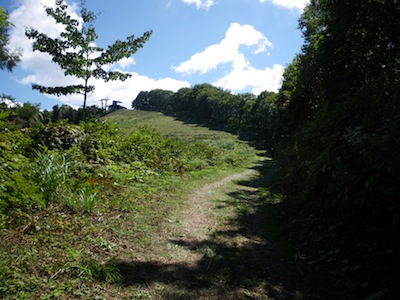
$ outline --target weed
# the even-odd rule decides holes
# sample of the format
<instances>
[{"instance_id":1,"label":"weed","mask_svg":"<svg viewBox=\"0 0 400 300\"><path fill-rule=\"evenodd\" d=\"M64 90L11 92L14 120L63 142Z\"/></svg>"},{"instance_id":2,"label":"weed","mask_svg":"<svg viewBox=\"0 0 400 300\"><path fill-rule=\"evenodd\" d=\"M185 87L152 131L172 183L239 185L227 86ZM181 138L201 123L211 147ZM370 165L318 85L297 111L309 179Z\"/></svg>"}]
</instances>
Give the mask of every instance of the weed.
<instances>
[{"instance_id":1,"label":"weed","mask_svg":"<svg viewBox=\"0 0 400 300\"><path fill-rule=\"evenodd\" d=\"M83 205L83 212L86 213L92 212L92 211L96 204L97 198L96 199L97 193L92 193L87 190L81 190L79 197L80 197L81 202Z\"/></svg>"},{"instance_id":2,"label":"weed","mask_svg":"<svg viewBox=\"0 0 400 300\"><path fill-rule=\"evenodd\" d=\"M69 247L66 247L65 249L71 261L70 261L64 265L64 270L70 273L73 277L78 278L86 279L90 281L94 279L98 274L98 265L95 260L87 255L83 255L81 250L77 250Z\"/></svg>"},{"instance_id":3,"label":"weed","mask_svg":"<svg viewBox=\"0 0 400 300\"><path fill-rule=\"evenodd\" d=\"M34 165L33 164L32 175L34 180L40 188L41 192L43 193L44 199L47 205L55 199L57 192L62 186L65 182L68 174L69 167L66 161L65 156L61 155L56 152L37 152L37 158Z\"/></svg>"},{"instance_id":4,"label":"weed","mask_svg":"<svg viewBox=\"0 0 400 300\"><path fill-rule=\"evenodd\" d=\"M65 249L71 261L64 265L64 269L68 272L72 273L73 277L78 278L85 279L89 281L98 280L103 280L110 283L115 283L121 279L121 275L118 268L116 266L116 262L114 258L107 260L104 264L100 263L93 258L88 254L82 253L82 251L66 247Z\"/></svg>"},{"instance_id":5,"label":"weed","mask_svg":"<svg viewBox=\"0 0 400 300\"><path fill-rule=\"evenodd\" d=\"M88 213L92 212L97 202L97 193L92 192L87 189L82 189L78 195L71 194L69 195L64 196L64 202L68 209L75 213L80 212L84 213Z\"/></svg>"},{"instance_id":6,"label":"weed","mask_svg":"<svg viewBox=\"0 0 400 300\"><path fill-rule=\"evenodd\" d=\"M102 276L105 281L109 283L114 283L119 282L122 278L121 274L117 266L116 265L116 260L114 259L109 259L103 266L102 264L101 270Z\"/></svg>"},{"instance_id":7,"label":"weed","mask_svg":"<svg viewBox=\"0 0 400 300\"><path fill-rule=\"evenodd\" d=\"M117 245L114 243L108 241L101 237L100 237L98 241L98 245L101 246L99 247L107 251L110 251L114 249Z\"/></svg>"},{"instance_id":8,"label":"weed","mask_svg":"<svg viewBox=\"0 0 400 300\"><path fill-rule=\"evenodd\" d=\"M160 235L164 222L168 219L174 220L173 214L184 207L184 195L199 186L234 171L231 166L250 158L253 151L243 143L236 142L232 135L193 125L187 125L156 113L130 111L121 119L116 120L121 129L119 134L103 132L106 124L100 123L80 129L79 144L71 140L71 148L37 152L37 156L15 157L0 166L0 180L0 251L2 255L0 262L0 298L13 299L34 298L38 299L71 298L104 299L115 298L151 298L154 292L140 292L118 285L107 284L121 281L118 261L138 257L143 260L150 255L149 248ZM212 247L198 250L205 255L213 256ZM150 124L157 129L136 129L145 124ZM230 164L228 157L232 156L234 164ZM238 157L232 152L241 150ZM143 119L135 119L138 112Z\"/></svg>"}]
</instances>

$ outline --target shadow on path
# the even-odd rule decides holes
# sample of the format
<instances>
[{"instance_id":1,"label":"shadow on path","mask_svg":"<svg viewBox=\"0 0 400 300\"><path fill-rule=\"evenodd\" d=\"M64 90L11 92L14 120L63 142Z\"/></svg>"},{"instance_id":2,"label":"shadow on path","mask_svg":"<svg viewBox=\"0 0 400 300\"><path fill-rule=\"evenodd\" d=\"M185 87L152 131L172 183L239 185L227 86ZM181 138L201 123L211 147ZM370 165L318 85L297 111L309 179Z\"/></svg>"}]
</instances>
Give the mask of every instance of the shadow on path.
<instances>
[{"instance_id":1,"label":"shadow on path","mask_svg":"<svg viewBox=\"0 0 400 300\"><path fill-rule=\"evenodd\" d=\"M119 283L125 286L135 286L153 289L162 286L158 295L163 299L304 299L304 285L301 270L295 262L280 228L274 224L274 215L277 208L274 202L274 196L267 196L259 190L264 179L263 175L271 168L271 162L267 161L265 165L256 166L256 175L248 180L237 182L235 190L230 192L219 199L213 200L216 211L230 207L235 209L234 217L226 219L222 226L203 240L170 239L170 243L189 251L194 251L201 254L202 258L194 263L151 261L131 261L119 262L117 266L121 273L123 280Z\"/></svg>"}]
</instances>

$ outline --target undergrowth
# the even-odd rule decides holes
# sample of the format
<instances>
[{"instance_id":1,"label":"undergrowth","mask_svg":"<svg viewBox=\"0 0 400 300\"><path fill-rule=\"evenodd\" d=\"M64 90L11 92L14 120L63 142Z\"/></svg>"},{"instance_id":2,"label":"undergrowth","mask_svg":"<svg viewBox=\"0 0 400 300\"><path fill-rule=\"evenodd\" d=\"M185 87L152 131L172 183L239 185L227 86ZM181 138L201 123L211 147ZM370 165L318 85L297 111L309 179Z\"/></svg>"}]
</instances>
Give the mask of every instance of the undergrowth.
<instances>
[{"instance_id":1,"label":"undergrowth","mask_svg":"<svg viewBox=\"0 0 400 300\"><path fill-rule=\"evenodd\" d=\"M145 250L171 211L182 205L181 195L194 188L197 182L205 181L231 168L243 166L255 153L252 149L232 136L221 133L198 129L192 139L188 137L185 125L168 120L172 134L155 128L143 123L132 129L126 130L118 125L118 121L93 120L77 125L71 125L64 121L20 129L4 117L0 121L11 130L0 133L0 145L3 151L0 160L0 249L2 256L0 263L0 299L36 299L73 298L108 299L118 295L130 295L128 290L121 293L117 285L109 285L120 281L119 271L116 266L119 260L135 257ZM178 133L185 129L185 136L181 139Z\"/></svg>"}]
</instances>

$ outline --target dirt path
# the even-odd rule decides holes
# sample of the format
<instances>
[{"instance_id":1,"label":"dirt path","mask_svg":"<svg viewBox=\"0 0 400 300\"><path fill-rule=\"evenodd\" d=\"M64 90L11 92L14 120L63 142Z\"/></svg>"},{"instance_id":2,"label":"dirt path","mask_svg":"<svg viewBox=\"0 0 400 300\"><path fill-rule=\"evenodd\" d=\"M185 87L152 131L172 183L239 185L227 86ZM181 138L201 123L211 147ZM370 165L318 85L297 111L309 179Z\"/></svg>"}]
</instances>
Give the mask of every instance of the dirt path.
<instances>
[{"instance_id":1,"label":"dirt path","mask_svg":"<svg viewBox=\"0 0 400 300\"><path fill-rule=\"evenodd\" d=\"M182 244L191 244L197 241L201 241L206 239L216 231L218 226L218 222L212 214L213 206L210 199L214 191L222 186L234 181L246 178L255 173L254 170L246 170L245 172L234 174L223 178L218 181L208 184L197 190L189 196L185 211L183 213L178 224L170 228L170 241L173 245ZM176 263L189 263L193 265L201 259L204 254L194 251L183 251L183 253L181 248L180 252L171 254L171 262Z\"/></svg>"},{"instance_id":2,"label":"dirt path","mask_svg":"<svg viewBox=\"0 0 400 300\"><path fill-rule=\"evenodd\" d=\"M148 295L142 299L304 299L298 288L303 284L297 268L282 258L283 247L280 242L275 242L273 227L267 227L263 204L259 198L259 169L255 168L231 175L202 187L189 196L186 207L183 212L173 217L163 228L147 255L142 256L141 260L120 267L126 280L125 285L139 287L139 294Z\"/></svg>"},{"instance_id":3,"label":"dirt path","mask_svg":"<svg viewBox=\"0 0 400 300\"><path fill-rule=\"evenodd\" d=\"M253 172L250 170L244 171L246 172L231 175L213 183L204 186L193 193L189 198L186 209L182 217L181 229L184 234L184 238L188 240L198 239L197 240L205 239L210 232L215 229L216 223L215 219L210 215L212 207L210 200L210 197L213 191L223 185L235 180L238 180L247 176Z\"/></svg>"}]
</instances>

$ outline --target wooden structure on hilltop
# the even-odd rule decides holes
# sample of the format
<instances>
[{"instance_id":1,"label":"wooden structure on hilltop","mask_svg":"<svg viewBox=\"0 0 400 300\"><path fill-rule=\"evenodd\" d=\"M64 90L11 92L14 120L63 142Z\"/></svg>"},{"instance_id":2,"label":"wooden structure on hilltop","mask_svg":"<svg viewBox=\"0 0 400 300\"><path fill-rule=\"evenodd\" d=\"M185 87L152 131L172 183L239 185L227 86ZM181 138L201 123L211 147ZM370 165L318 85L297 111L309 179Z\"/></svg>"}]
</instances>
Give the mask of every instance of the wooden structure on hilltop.
<instances>
[{"instance_id":1,"label":"wooden structure on hilltop","mask_svg":"<svg viewBox=\"0 0 400 300\"><path fill-rule=\"evenodd\" d=\"M122 109L126 109L126 108L118 104L123 102L121 101L113 100L112 103L112 105L108 106L108 113L110 113L116 110Z\"/></svg>"}]
</instances>

